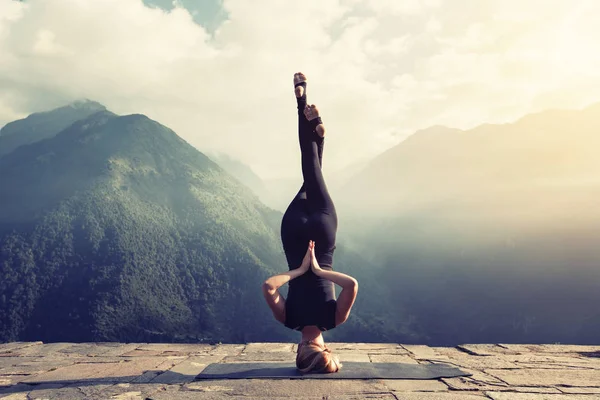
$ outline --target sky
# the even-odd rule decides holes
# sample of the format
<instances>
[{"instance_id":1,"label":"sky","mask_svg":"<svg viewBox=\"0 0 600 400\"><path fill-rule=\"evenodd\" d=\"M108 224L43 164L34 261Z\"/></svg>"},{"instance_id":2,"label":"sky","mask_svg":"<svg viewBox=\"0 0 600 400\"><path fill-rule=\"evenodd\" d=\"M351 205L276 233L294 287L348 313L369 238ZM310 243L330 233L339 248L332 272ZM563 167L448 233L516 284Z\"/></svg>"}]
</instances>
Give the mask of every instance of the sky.
<instances>
[{"instance_id":1,"label":"sky","mask_svg":"<svg viewBox=\"0 0 600 400\"><path fill-rule=\"evenodd\" d=\"M204 0L200 1L136 0L0 0L0 126L34 112L49 110L83 97L98 101L117 114L143 113L169 127L198 149L208 153L223 152L249 165L263 179L287 178L300 174L295 102L292 80L295 71L307 74L309 102L319 106L327 129L325 171L346 171L397 144L415 131L437 125L468 129L484 123L509 123L526 114L550 108L581 108L600 101L600 2L591 0L306 0L299 2L276 0Z\"/></svg>"}]
</instances>

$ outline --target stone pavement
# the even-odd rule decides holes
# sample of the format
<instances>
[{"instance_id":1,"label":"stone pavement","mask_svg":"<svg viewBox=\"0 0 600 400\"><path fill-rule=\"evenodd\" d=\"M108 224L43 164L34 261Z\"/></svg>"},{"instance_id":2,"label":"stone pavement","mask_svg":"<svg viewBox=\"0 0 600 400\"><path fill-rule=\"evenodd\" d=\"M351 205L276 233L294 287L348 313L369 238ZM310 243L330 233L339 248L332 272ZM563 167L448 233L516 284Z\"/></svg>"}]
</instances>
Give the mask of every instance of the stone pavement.
<instances>
[{"instance_id":1,"label":"stone pavement","mask_svg":"<svg viewBox=\"0 0 600 400\"><path fill-rule=\"evenodd\" d=\"M13 342L0 345L0 399L156 399L323 399L474 400L478 399L509 400L583 400L600 399L600 346L550 345L477 344L448 347L369 343L328 343L342 361L426 363L445 363L454 365L474 375L467 377L433 380L302 380L271 379L194 381L195 376L212 362L274 361L293 361L296 345L289 343L212 344L74 343Z\"/></svg>"}]
</instances>

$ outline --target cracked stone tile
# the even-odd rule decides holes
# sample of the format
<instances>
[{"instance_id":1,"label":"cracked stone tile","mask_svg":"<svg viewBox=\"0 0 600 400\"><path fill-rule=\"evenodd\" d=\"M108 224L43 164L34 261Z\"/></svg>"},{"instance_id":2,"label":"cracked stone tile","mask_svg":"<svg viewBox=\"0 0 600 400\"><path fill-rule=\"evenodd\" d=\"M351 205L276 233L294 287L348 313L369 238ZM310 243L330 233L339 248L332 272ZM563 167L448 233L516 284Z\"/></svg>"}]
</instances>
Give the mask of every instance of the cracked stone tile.
<instances>
[{"instance_id":1,"label":"cracked stone tile","mask_svg":"<svg viewBox=\"0 0 600 400\"><path fill-rule=\"evenodd\" d=\"M184 352L172 351L149 350L135 349L122 354L121 357L150 357L171 356L175 356L186 357L188 354Z\"/></svg>"},{"instance_id":2,"label":"cracked stone tile","mask_svg":"<svg viewBox=\"0 0 600 400\"><path fill-rule=\"evenodd\" d=\"M490 398L494 400L592 400L591 396L583 395L577 395L555 394L544 394L522 393L498 392L486 392L486 395Z\"/></svg>"},{"instance_id":3,"label":"cracked stone tile","mask_svg":"<svg viewBox=\"0 0 600 400\"><path fill-rule=\"evenodd\" d=\"M557 389L563 393L568 394L600 394L600 387L596 388L590 387L575 387L561 386L557 386Z\"/></svg>"},{"instance_id":4,"label":"cracked stone tile","mask_svg":"<svg viewBox=\"0 0 600 400\"><path fill-rule=\"evenodd\" d=\"M7 367L0 370L0 375L4 376L7 375L33 375L42 373L47 372L57 367L56 363L30 363L30 365L16 365L11 367Z\"/></svg>"},{"instance_id":5,"label":"cracked stone tile","mask_svg":"<svg viewBox=\"0 0 600 400\"><path fill-rule=\"evenodd\" d=\"M443 382L439 380L415 380L395 379L393 380L382 380L383 384L389 389L395 392L445 392L449 390L449 387Z\"/></svg>"},{"instance_id":6,"label":"cracked stone tile","mask_svg":"<svg viewBox=\"0 0 600 400\"><path fill-rule=\"evenodd\" d=\"M13 342L0 344L0 355L4 357L4 354L9 352L16 351L16 350L28 347L41 345L44 343L40 341L35 341L37 342Z\"/></svg>"},{"instance_id":7,"label":"cracked stone tile","mask_svg":"<svg viewBox=\"0 0 600 400\"><path fill-rule=\"evenodd\" d=\"M98 397L101 392L102 391L115 385L111 383L105 384L94 382L88 382L90 383L78 384L73 384L66 386L69 387L76 388L86 396L86 400L88 398Z\"/></svg>"},{"instance_id":8,"label":"cracked stone tile","mask_svg":"<svg viewBox=\"0 0 600 400\"><path fill-rule=\"evenodd\" d=\"M209 352L209 354L214 355L218 355L235 356L240 354L245 349L246 345L226 344L218 344L214 349Z\"/></svg>"},{"instance_id":9,"label":"cracked stone tile","mask_svg":"<svg viewBox=\"0 0 600 400\"><path fill-rule=\"evenodd\" d=\"M59 388L47 388L35 391L34 397L30 397L30 399L49 400L88 400L87 396L81 390L76 387L70 387L67 386Z\"/></svg>"},{"instance_id":10,"label":"cracked stone tile","mask_svg":"<svg viewBox=\"0 0 600 400\"><path fill-rule=\"evenodd\" d=\"M410 352L416 359L433 359L438 358L442 355L437 353L437 349L424 345L408 345L402 344L401 346L406 350Z\"/></svg>"},{"instance_id":11,"label":"cracked stone tile","mask_svg":"<svg viewBox=\"0 0 600 400\"><path fill-rule=\"evenodd\" d=\"M162 357L150 359L125 361L119 363L101 364L103 363L89 364L79 364L62 367L55 370L20 380L24 383L47 383L56 382L60 383L87 382L91 381L98 382L117 382L130 381L141 375L148 370L152 370L165 361Z\"/></svg>"},{"instance_id":12,"label":"cracked stone tile","mask_svg":"<svg viewBox=\"0 0 600 400\"><path fill-rule=\"evenodd\" d=\"M404 354L409 355L410 353L399 344L387 343L345 343L331 342L326 345L334 352L339 350L354 351L365 352L369 353L398 354Z\"/></svg>"},{"instance_id":13,"label":"cracked stone tile","mask_svg":"<svg viewBox=\"0 0 600 400\"><path fill-rule=\"evenodd\" d=\"M141 384L119 383L121 384L112 385L95 395L98 399L144 399L161 390L166 387L166 385L160 384Z\"/></svg>"},{"instance_id":14,"label":"cracked stone tile","mask_svg":"<svg viewBox=\"0 0 600 400\"><path fill-rule=\"evenodd\" d=\"M216 345L197 343L199 344L184 344L178 343L174 344L156 343L149 343L147 344L138 344L138 349L143 350L147 350L161 352L177 352L184 353L188 355L203 354L207 353L215 349Z\"/></svg>"},{"instance_id":15,"label":"cracked stone tile","mask_svg":"<svg viewBox=\"0 0 600 400\"><path fill-rule=\"evenodd\" d=\"M485 356L490 356L498 354L518 354L518 352L501 346L496 344L462 344L464 345L455 346L460 350L462 350L467 353L472 355Z\"/></svg>"},{"instance_id":16,"label":"cracked stone tile","mask_svg":"<svg viewBox=\"0 0 600 400\"><path fill-rule=\"evenodd\" d=\"M51 343L49 344L42 344L30 346L22 347L12 350L8 354L13 355L17 357L46 357L51 355L55 355L57 351L71 346L74 344L72 343Z\"/></svg>"},{"instance_id":17,"label":"cracked stone tile","mask_svg":"<svg viewBox=\"0 0 600 400\"><path fill-rule=\"evenodd\" d=\"M146 359L142 360L138 359L112 364L101 365L104 367L86 378L87 381L102 382L113 382L126 383L138 378L147 372L162 370L160 366L164 365L167 362L172 363L172 360L165 360L162 358L155 358L151 359Z\"/></svg>"},{"instance_id":18,"label":"cracked stone tile","mask_svg":"<svg viewBox=\"0 0 600 400\"><path fill-rule=\"evenodd\" d=\"M440 362L442 363L455 365L459 367L481 370L486 368L493 369L516 369L520 367L518 365L507 360L493 356L480 356L459 355L447 356L447 359L432 359L428 360L436 363Z\"/></svg>"},{"instance_id":19,"label":"cracked stone tile","mask_svg":"<svg viewBox=\"0 0 600 400\"><path fill-rule=\"evenodd\" d=\"M566 369L562 370L550 369L529 369L509 370L487 369L483 371L511 385L520 386L549 386L560 385L569 386L600 387L600 370L574 369Z\"/></svg>"},{"instance_id":20,"label":"cracked stone tile","mask_svg":"<svg viewBox=\"0 0 600 400\"><path fill-rule=\"evenodd\" d=\"M111 350L114 347L99 345L95 343L78 343L62 349L57 350L56 353L66 354L70 355L91 356L98 356Z\"/></svg>"},{"instance_id":21,"label":"cracked stone tile","mask_svg":"<svg viewBox=\"0 0 600 400\"><path fill-rule=\"evenodd\" d=\"M526 355L511 356L515 358L513 360L520 368L546 368L563 369L567 368L600 369L600 360L591 358L590 360L583 357L548 354L546 355L528 354Z\"/></svg>"},{"instance_id":22,"label":"cracked stone tile","mask_svg":"<svg viewBox=\"0 0 600 400\"><path fill-rule=\"evenodd\" d=\"M593 352L600 351L600 346L576 345L547 344L546 344L498 344L501 346L509 350L521 353L526 353L530 352L537 353L554 353L558 354L584 352Z\"/></svg>"},{"instance_id":23,"label":"cracked stone tile","mask_svg":"<svg viewBox=\"0 0 600 400\"><path fill-rule=\"evenodd\" d=\"M450 389L455 390L477 391L482 390L501 390L498 388L504 388L508 389L508 385L504 383L499 381L495 383L484 382L479 380L468 377L455 377L453 378L441 378L441 381L445 383Z\"/></svg>"},{"instance_id":24,"label":"cracked stone tile","mask_svg":"<svg viewBox=\"0 0 600 400\"><path fill-rule=\"evenodd\" d=\"M123 344L119 346L108 346L108 350L102 354L102 357L119 357L123 355L123 354L136 349L140 345L139 344L132 344Z\"/></svg>"},{"instance_id":25,"label":"cracked stone tile","mask_svg":"<svg viewBox=\"0 0 600 400\"><path fill-rule=\"evenodd\" d=\"M464 377L480 383L498 386L506 386L506 383L499 379L484 372L467 368L461 368L461 370L471 374L473 374L469 377ZM442 378L443 382L446 379L455 379L453 378Z\"/></svg>"},{"instance_id":26,"label":"cracked stone tile","mask_svg":"<svg viewBox=\"0 0 600 400\"><path fill-rule=\"evenodd\" d=\"M179 383L181 384L194 381L195 377L206 368L207 365L220 361L220 356L195 356L189 358L164 372L151 381L152 383L169 384L174 384Z\"/></svg>"},{"instance_id":27,"label":"cracked stone tile","mask_svg":"<svg viewBox=\"0 0 600 400\"><path fill-rule=\"evenodd\" d=\"M554 393L558 394L562 393L558 389L551 387L533 387L510 386L506 384L492 384L483 382L467 377L458 377L454 378L442 378L441 380L447 384L452 390L473 391L499 391L519 392L542 393Z\"/></svg>"}]
</instances>

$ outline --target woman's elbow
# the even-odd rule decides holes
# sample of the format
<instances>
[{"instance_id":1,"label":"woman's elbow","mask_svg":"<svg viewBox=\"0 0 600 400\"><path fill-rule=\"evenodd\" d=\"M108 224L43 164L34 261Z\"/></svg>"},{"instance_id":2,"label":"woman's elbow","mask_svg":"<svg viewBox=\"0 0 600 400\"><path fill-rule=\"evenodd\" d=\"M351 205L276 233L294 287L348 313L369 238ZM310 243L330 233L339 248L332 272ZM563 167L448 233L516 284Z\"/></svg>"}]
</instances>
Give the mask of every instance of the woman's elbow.
<instances>
[{"instance_id":1,"label":"woman's elbow","mask_svg":"<svg viewBox=\"0 0 600 400\"><path fill-rule=\"evenodd\" d=\"M356 279L352 278L350 284L349 282L348 289L349 289L355 293L359 292L358 291L358 286L359 288L358 282Z\"/></svg>"},{"instance_id":2,"label":"woman's elbow","mask_svg":"<svg viewBox=\"0 0 600 400\"><path fill-rule=\"evenodd\" d=\"M268 280L262 284L262 289L264 293L273 294L276 290L276 289L272 283Z\"/></svg>"}]
</instances>

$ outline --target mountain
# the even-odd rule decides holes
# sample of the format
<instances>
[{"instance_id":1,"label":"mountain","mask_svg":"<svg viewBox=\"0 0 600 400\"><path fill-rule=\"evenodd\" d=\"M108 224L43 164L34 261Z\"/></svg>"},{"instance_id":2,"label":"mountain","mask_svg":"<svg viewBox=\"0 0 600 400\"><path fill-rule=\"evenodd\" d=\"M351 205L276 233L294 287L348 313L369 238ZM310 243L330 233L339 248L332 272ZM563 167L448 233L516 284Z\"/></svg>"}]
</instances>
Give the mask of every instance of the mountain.
<instances>
[{"instance_id":1,"label":"mountain","mask_svg":"<svg viewBox=\"0 0 600 400\"><path fill-rule=\"evenodd\" d=\"M378 272L382 290L388 290L390 304L402 304L414 331L421 332L423 341L443 345L472 342L569 343L594 343L600 332L600 312L589 305L600 303L596 282L600 281L598 244L600 240L600 159L596 154L600 141L600 104L581 110L550 110L526 116L513 123L498 125L487 124L467 131L437 126L416 133L375 159L345 186L337 204L346 243L363 256L370 267Z\"/></svg>"},{"instance_id":2,"label":"mountain","mask_svg":"<svg viewBox=\"0 0 600 400\"><path fill-rule=\"evenodd\" d=\"M40 140L52 137L76 121L87 117L97 112L107 110L104 106L96 102L88 100L81 100L51 111L32 114L26 118L9 123L0 130L0 156L10 153L19 146L30 144Z\"/></svg>"},{"instance_id":3,"label":"mountain","mask_svg":"<svg viewBox=\"0 0 600 400\"><path fill-rule=\"evenodd\" d=\"M268 191L260 177L254 173L251 167L223 153L213 154L208 156L215 161L222 168L250 189L260 198L263 204L268 196Z\"/></svg>"},{"instance_id":4,"label":"mountain","mask_svg":"<svg viewBox=\"0 0 600 400\"><path fill-rule=\"evenodd\" d=\"M151 341L199 340L232 341L285 338L284 330L277 330L260 294L260 282L285 263L278 235L279 214L262 205L249 190L169 129L142 115L118 116L104 109L78 121L54 136L16 149L0 159L0 260L0 340L88 341L92 340ZM38 132L21 121L17 126L25 132Z\"/></svg>"},{"instance_id":5,"label":"mountain","mask_svg":"<svg viewBox=\"0 0 600 400\"><path fill-rule=\"evenodd\" d=\"M477 208L499 212L508 205L534 212L540 197L557 212L567 212L565 204L569 199L589 205L598 193L600 161L594 150L600 143L600 104L582 110L552 110L526 116L514 123L499 125L488 124L466 131L438 126L417 132L398 145L376 158L344 187L340 198L353 200L340 206L354 212L367 212L378 209L380 215L417 212L440 207Z\"/></svg>"}]
</instances>

